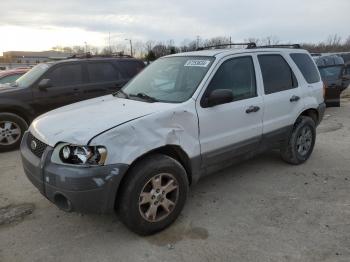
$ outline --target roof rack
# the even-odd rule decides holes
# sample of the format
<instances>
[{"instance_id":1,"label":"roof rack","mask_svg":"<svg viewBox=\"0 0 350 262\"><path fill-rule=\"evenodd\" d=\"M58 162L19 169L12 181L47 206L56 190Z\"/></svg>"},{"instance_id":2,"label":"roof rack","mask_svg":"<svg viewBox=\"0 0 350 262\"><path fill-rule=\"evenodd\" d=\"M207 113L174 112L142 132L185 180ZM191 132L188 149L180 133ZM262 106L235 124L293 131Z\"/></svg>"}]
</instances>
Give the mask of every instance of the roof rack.
<instances>
[{"instance_id":1,"label":"roof rack","mask_svg":"<svg viewBox=\"0 0 350 262\"><path fill-rule=\"evenodd\" d=\"M218 47L237 46L244 45L248 46L246 48L248 49L255 48L257 47L255 43L254 42L250 42L248 43L234 43L222 44L209 46L197 48L197 51L210 49Z\"/></svg>"},{"instance_id":2,"label":"roof rack","mask_svg":"<svg viewBox=\"0 0 350 262\"><path fill-rule=\"evenodd\" d=\"M299 49L301 48L300 44L277 44L275 45L271 45L257 46L257 48L292 48Z\"/></svg>"},{"instance_id":3,"label":"roof rack","mask_svg":"<svg viewBox=\"0 0 350 262\"><path fill-rule=\"evenodd\" d=\"M103 55L93 55L89 52L81 54L75 54L69 57L66 58L69 59L76 59L93 58L99 58L97 57L104 58L133 58L133 57L129 55L125 55L121 53L114 53Z\"/></svg>"}]
</instances>

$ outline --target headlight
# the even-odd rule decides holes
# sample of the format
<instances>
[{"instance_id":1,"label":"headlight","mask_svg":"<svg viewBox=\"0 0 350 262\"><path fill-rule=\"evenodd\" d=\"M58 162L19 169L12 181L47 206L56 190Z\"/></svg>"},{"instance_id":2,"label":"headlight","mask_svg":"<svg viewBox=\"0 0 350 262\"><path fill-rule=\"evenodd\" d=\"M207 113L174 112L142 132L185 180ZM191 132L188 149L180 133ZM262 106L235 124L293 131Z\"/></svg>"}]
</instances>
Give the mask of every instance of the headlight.
<instances>
[{"instance_id":1,"label":"headlight","mask_svg":"<svg viewBox=\"0 0 350 262\"><path fill-rule=\"evenodd\" d=\"M104 165L107 155L107 151L105 147L101 146L81 146L75 145L65 144L59 146L58 150L58 154L59 158L62 162L67 164L82 165Z\"/></svg>"}]
</instances>

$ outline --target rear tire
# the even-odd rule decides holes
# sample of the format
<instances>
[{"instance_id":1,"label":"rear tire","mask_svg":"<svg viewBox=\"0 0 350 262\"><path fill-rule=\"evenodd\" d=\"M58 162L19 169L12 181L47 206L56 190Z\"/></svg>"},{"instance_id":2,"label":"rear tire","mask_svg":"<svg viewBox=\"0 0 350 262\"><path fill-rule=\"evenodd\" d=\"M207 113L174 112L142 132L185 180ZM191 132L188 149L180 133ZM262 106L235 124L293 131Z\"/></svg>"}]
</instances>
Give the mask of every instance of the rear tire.
<instances>
[{"instance_id":1,"label":"rear tire","mask_svg":"<svg viewBox=\"0 0 350 262\"><path fill-rule=\"evenodd\" d=\"M316 138L316 125L314 121L311 117L305 116L300 116L297 120L293 128L293 130L286 144L281 147L280 151L282 159L288 163L295 165L303 164L310 156L313 150Z\"/></svg>"},{"instance_id":2,"label":"rear tire","mask_svg":"<svg viewBox=\"0 0 350 262\"><path fill-rule=\"evenodd\" d=\"M149 235L160 231L172 224L181 213L187 197L189 185L185 169L179 162L169 156L158 154L154 154L143 159L134 166L129 172L125 182L123 182L121 195L118 201L118 207L119 215L123 223L132 231L141 235Z\"/></svg>"},{"instance_id":3,"label":"rear tire","mask_svg":"<svg viewBox=\"0 0 350 262\"><path fill-rule=\"evenodd\" d=\"M28 125L24 119L17 115L12 113L0 113L0 152L8 151L10 150L17 149L19 146L24 133L28 128Z\"/></svg>"}]
</instances>

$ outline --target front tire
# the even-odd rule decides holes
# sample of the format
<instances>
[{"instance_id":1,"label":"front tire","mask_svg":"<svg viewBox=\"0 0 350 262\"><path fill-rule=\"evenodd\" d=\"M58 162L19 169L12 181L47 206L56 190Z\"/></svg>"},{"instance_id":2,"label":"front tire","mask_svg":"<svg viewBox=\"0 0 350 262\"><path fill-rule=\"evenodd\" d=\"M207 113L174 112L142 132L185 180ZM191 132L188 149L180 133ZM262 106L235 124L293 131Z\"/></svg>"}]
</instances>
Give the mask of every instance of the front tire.
<instances>
[{"instance_id":1,"label":"front tire","mask_svg":"<svg viewBox=\"0 0 350 262\"><path fill-rule=\"evenodd\" d=\"M288 163L295 165L303 164L310 156L313 150L316 139L316 125L314 121L311 117L305 116L300 116L297 120L293 128L293 130L286 144L282 146L280 151L282 159Z\"/></svg>"},{"instance_id":2,"label":"front tire","mask_svg":"<svg viewBox=\"0 0 350 262\"><path fill-rule=\"evenodd\" d=\"M130 171L123 185L121 196L119 200L119 215L122 221L129 229L138 234L143 235L149 235L160 231L172 224L181 213L187 197L189 185L185 169L179 162L169 156L158 154L154 154L143 159L134 166Z\"/></svg>"},{"instance_id":3,"label":"front tire","mask_svg":"<svg viewBox=\"0 0 350 262\"><path fill-rule=\"evenodd\" d=\"M9 113L0 113L0 152L13 150L18 148L21 142L24 132L28 129L28 125L24 119L19 116L15 114Z\"/></svg>"}]
</instances>

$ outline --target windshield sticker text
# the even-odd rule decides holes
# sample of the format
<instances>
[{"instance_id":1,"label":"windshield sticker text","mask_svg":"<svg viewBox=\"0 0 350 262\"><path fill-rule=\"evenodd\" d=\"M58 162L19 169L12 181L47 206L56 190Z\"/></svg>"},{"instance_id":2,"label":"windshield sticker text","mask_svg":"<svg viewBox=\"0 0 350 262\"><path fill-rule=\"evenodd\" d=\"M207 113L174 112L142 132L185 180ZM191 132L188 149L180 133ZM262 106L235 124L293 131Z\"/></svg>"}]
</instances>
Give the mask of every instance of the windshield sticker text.
<instances>
[{"instance_id":1,"label":"windshield sticker text","mask_svg":"<svg viewBox=\"0 0 350 262\"><path fill-rule=\"evenodd\" d=\"M210 61L208 60L189 60L183 65L188 67L190 66L193 67L207 67L209 65Z\"/></svg>"}]
</instances>

